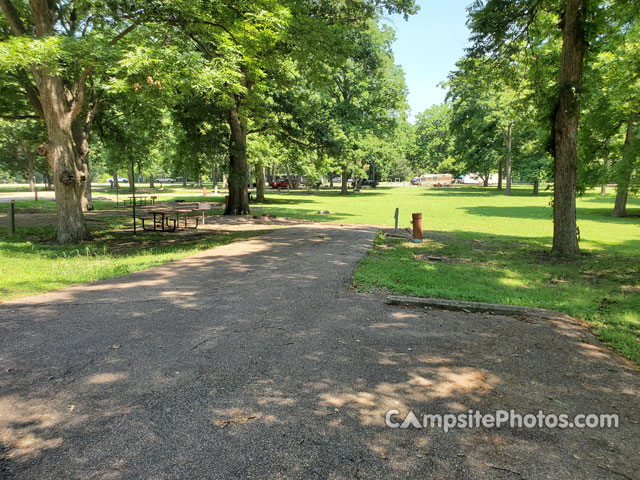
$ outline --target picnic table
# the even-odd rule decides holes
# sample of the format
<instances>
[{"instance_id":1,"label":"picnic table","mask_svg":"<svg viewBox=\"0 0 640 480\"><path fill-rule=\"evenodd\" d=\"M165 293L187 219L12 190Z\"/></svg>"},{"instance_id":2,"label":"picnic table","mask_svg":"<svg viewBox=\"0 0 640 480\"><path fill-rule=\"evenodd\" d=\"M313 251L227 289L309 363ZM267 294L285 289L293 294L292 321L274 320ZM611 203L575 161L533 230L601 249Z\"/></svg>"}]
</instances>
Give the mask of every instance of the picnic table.
<instances>
[{"instance_id":1,"label":"picnic table","mask_svg":"<svg viewBox=\"0 0 640 480\"><path fill-rule=\"evenodd\" d=\"M132 205L135 197L136 203L136 205L142 206L151 205L155 204L155 201L158 197L154 195L150 196L140 196L136 195L136 196L131 195L123 200L124 206Z\"/></svg>"},{"instance_id":2,"label":"picnic table","mask_svg":"<svg viewBox=\"0 0 640 480\"><path fill-rule=\"evenodd\" d=\"M171 218L172 212L169 210L164 209L160 210L155 210L149 211L147 212L154 217L141 217L143 230L150 231L175 231L177 227L177 223L175 219ZM153 220L152 228L148 228L145 224L145 220ZM171 221L173 224L169 225Z\"/></svg>"},{"instance_id":3,"label":"picnic table","mask_svg":"<svg viewBox=\"0 0 640 480\"><path fill-rule=\"evenodd\" d=\"M149 210L148 214L153 215L148 217L140 217L143 229L149 231L168 231L172 232L178 229L197 228L200 223L200 216L190 216L189 214L198 209L188 208L160 208L162 209ZM188 221L192 217L195 221L195 226L189 226ZM152 220L152 226L145 225L145 221Z\"/></svg>"}]
</instances>

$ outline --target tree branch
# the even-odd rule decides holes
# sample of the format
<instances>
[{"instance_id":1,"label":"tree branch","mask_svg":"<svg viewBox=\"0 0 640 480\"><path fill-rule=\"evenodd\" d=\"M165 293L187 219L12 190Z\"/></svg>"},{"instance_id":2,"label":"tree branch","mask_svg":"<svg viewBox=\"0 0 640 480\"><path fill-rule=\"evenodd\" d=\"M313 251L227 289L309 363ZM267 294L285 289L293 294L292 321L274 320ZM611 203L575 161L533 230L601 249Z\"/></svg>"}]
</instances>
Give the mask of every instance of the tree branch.
<instances>
[{"instance_id":1,"label":"tree branch","mask_svg":"<svg viewBox=\"0 0 640 480\"><path fill-rule=\"evenodd\" d=\"M26 32L25 28L20 18L19 14L13 5L10 0L0 0L0 7L3 11L13 31L16 36L23 36Z\"/></svg>"},{"instance_id":2,"label":"tree branch","mask_svg":"<svg viewBox=\"0 0 640 480\"><path fill-rule=\"evenodd\" d=\"M72 100L70 110L70 114L72 121L83 110L85 105L86 91L86 84L88 78L94 70L96 66L90 65L85 68L80 77L74 89L73 102Z\"/></svg>"},{"instance_id":3,"label":"tree branch","mask_svg":"<svg viewBox=\"0 0 640 480\"><path fill-rule=\"evenodd\" d=\"M18 72L18 78L20 83L24 89L27 97L38 115L44 116L43 108L37 91L32 84L30 79L26 71L21 68Z\"/></svg>"},{"instance_id":4,"label":"tree branch","mask_svg":"<svg viewBox=\"0 0 640 480\"><path fill-rule=\"evenodd\" d=\"M194 35L190 33L186 34L202 49L204 54L208 56L210 60L213 59L213 56L207 47Z\"/></svg>"},{"instance_id":5,"label":"tree branch","mask_svg":"<svg viewBox=\"0 0 640 480\"><path fill-rule=\"evenodd\" d=\"M108 46L113 46L132 31L138 26L138 23L134 23L128 27L113 38L107 45Z\"/></svg>"}]
</instances>

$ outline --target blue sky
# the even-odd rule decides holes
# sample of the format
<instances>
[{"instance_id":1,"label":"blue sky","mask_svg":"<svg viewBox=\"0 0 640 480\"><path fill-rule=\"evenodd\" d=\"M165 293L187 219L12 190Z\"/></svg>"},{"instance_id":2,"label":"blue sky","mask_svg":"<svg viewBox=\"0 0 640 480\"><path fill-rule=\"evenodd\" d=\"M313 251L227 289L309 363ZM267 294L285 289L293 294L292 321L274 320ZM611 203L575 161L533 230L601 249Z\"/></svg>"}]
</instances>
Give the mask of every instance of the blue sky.
<instances>
[{"instance_id":1,"label":"blue sky","mask_svg":"<svg viewBox=\"0 0 640 480\"><path fill-rule=\"evenodd\" d=\"M407 21L395 15L383 23L395 28L397 40L392 44L396 63L402 66L409 91L408 99L411 110L411 120L416 115L432 105L441 103L444 99L446 91L436 85L440 82L445 81L449 72L454 69L455 63L464 53L464 49L468 44L469 32L465 25L466 19L466 8L473 0L417 0L421 10Z\"/></svg>"}]
</instances>

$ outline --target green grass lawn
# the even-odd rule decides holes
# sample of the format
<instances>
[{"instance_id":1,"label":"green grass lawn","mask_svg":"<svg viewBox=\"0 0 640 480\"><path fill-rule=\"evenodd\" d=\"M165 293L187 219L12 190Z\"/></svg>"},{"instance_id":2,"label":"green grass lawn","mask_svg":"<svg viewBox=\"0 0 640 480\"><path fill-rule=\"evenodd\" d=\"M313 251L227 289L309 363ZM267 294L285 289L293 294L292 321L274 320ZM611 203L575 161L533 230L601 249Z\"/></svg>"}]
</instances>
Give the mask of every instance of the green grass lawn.
<instances>
[{"instance_id":1,"label":"green grass lawn","mask_svg":"<svg viewBox=\"0 0 640 480\"><path fill-rule=\"evenodd\" d=\"M423 212L423 224L431 238L419 246L393 239L379 239L371 254L362 261L354 275L355 285L364 290L382 286L392 292L429 297L490 302L540 307L560 311L590 323L599 337L640 366L640 201L631 198L628 211L632 217L622 219L610 217L614 198L613 193L603 197L595 192L588 193L578 200L578 223L581 233L580 245L585 255L578 259L561 261L549 255L553 230L550 192L544 192L538 197L531 196L529 188L516 188L513 196L507 197L492 189L470 188L443 190L416 188L386 188L369 190L343 197L336 192L270 194L264 212L319 221L331 221L392 226L395 208L400 207L400 227L409 227L411 212ZM443 257L445 262L429 262L427 256ZM317 210L330 210L330 216L317 216Z\"/></svg>"},{"instance_id":2,"label":"green grass lawn","mask_svg":"<svg viewBox=\"0 0 640 480\"><path fill-rule=\"evenodd\" d=\"M122 230L131 221L125 217L115 217L107 219L101 229L93 232L94 240L62 246L55 243L55 230L51 227L32 227L19 229L17 235L8 238L4 230L0 236L0 300L6 300L23 296L41 293L74 285L123 275L175 260L200 251L255 236L258 232L235 232L182 236L146 232L142 235L133 236L130 231Z\"/></svg>"},{"instance_id":3,"label":"green grass lawn","mask_svg":"<svg viewBox=\"0 0 640 480\"><path fill-rule=\"evenodd\" d=\"M362 289L385 287L392 292L431 297L491 302L547 308L563 312L590 323L599 337L640 366L640 199L629 199L629 218L610 217L614 199L613 193L603 196L591 191L578 200L578 223L584 255L577 259L560 261L549 255L553 229L550 191L533 198L528 187L515 187L513 196L507 197L493 189L467 187L458 189L396 188L383 187L342 196L335 190L284 192L267 191L267 204L253 206L253 211L309 220L393 226L395 207L400 208L400 228L409 227L412 212L421 212L429 239L419 246L390 239L379 239L372 253L362 261L354 275L354 282ZM0 233L0 298L10 298L127 273L162 263L251 234L204 237L168 244L161 240L167 236L146 234L131 242L127 232L116 233L131 222L123 208L123 215L109 218L96 234L96 241L63 247L54 244L53 228L20 229L20 234L10 240ZM161 200L182 199L188 201L223 201L223 195L202 197L200 189L174 190ZM41 213L54 212L53 202L29 202L18 203L20 209L42 209ZM97 209L113 208L113 201L95 201ZM429 262L427 256L443 257L445 262ZM318 210L330 210L330 215L317 215ZM7 204L0 204L0 213L6 212Z\"/></svg>"}]
</instances>

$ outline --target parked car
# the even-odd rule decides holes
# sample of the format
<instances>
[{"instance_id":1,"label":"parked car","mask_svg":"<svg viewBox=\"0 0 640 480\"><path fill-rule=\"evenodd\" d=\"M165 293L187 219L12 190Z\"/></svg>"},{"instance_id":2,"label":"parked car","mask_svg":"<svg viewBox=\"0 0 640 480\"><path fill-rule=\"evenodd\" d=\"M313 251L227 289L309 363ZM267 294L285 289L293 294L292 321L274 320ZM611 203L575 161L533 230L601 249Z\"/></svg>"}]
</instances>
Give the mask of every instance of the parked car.
<instances>
[{"instance_id":1,"label":"parked car","mask_svg":"<svg viewBox=\"0 0 640 480\"><path fill-rule=\"evenodd\" d=\"M117 176L118 183L128 183L128 179L123 177ZM108 181L109 184L113 184L114 180L113 178L109 178Z\"/></svg>"},{"instance_id":2,"label":"parked car","mask_svg":"<svg viewBox=\"0 0 640 480\"><path fill-rule=\"evenodd\" d=\"M413 177L412 179L411 177L410 184L413 185L421 185L421 178L419 177Z\"/></svg>"},{"instance_id":3,"label":"parked car","mask_svg":"<svg viewBox=\"0 0 640 480\"><path fill-rule=\"evenodd\" d=\"M156 179L156 181L160 183L174 183L175 181L175 179L168 177L161 177Z\"/></svg>"},{"instance_id":4,"label":"parked car","mask_svg":"<svg viewBox=\"0 0 640 480\"><path fill-rule=\"evenodd\" d=\"M289 181L287 177L282 177L275 180L271 183L272 188L276 189L279 188L286 188L290 185Z\"/></svg>"},{"instance_id":5,"label":"parked car","mask_svg":"<svg viewBox=\"0 0 640 480\"><path fill-rule=\"evenodd\" d=\"M371 179L362 179L360 183L361 186L368 186L375 187L377 186L379 182L377 180Z\"/></svg>"}]
</instances>

